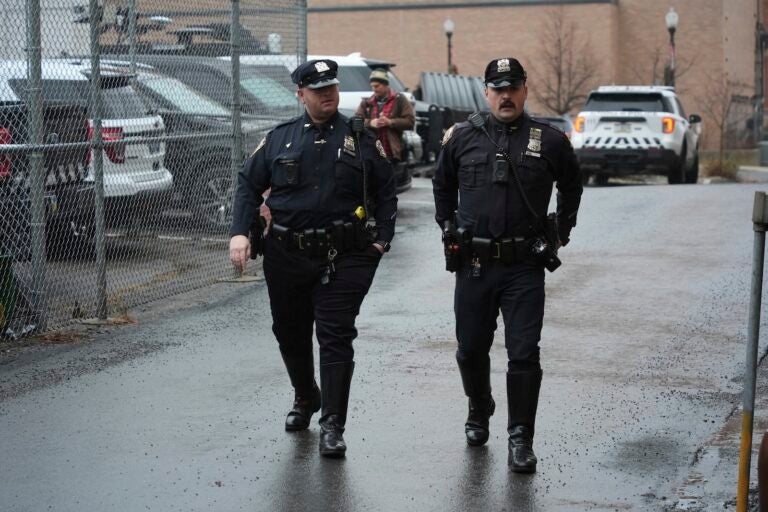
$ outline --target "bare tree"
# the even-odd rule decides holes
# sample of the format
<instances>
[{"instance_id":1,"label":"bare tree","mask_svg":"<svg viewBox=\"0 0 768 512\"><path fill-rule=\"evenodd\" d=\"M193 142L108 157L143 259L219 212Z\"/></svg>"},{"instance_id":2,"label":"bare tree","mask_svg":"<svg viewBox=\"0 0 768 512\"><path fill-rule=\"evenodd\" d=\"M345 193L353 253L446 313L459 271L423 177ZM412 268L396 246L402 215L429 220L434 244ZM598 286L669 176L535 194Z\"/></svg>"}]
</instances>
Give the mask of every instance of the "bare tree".
<instances>
[{"instance_id":1,"label":"bare tree","mask_svg":"<svg viewBox=\"0 0 768 512\"><path fill-rule=\"evenodd\" d=\"M561 115L569 113L585 99L590 89L589 84L595 77L598 67L597 62L593 55L587 38L578 38L575 25L566 18L564 8L560 7L548 10L542 33L546 34L542 46L541 64L536 71L540 77L534 92L536 98L547 110Z\"/></svg>"},{"instance_id":2,"label":"bare tree","mask_svg":"<svg viewBox=\"0 0 768 512\"><path fill-rule=\"evenodd\" d=\"M722 169L724 164L726 146L735 142L738 135L741 118L738 111L738 106L743 95L739 94L748 88L741 83L723 79L723 80L711 80L705 90L705 96L698 99L702 111L710 122L716 129L716 133L719 137L719 150L718 167Z\"/></svg>"},{"instance_id":3,"label":"bare tree","mask_svg":"<svg viewBox=\"0 0 768 512\"><path fill-rule=\"evenodd\" d=\"M665 50L661 47L656 47L652 52L648 54L646 60L647 66L637 65L632 68L632 76L638 84L660 85L663 84L665 69L669 66L663 63ZM675 77L677 81L689 71L696 64L697 56L691 58L681 57L676 57ZM642 58L638 58L637 61L642 61ZM680 87L676 88L680 93Z\"/></svg>"}]
</instances>

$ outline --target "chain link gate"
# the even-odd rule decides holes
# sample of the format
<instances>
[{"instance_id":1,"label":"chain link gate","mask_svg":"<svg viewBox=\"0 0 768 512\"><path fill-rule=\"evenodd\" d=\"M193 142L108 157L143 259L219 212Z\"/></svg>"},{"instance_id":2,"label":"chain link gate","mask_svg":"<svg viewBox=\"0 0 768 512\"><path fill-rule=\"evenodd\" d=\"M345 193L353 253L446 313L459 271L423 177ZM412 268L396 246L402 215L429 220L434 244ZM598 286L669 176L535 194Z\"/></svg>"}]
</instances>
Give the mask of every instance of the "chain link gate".
<instances>
[{"instance_id":1,"label":"chain link gate","mask_svg":"<svg viewBox=\"0 0 768 512\"><path fill-rule=\"evenodd\" d=\"M306 0L192 0L6 0L0 7L0 260L10 264L0 265L0 333L12 338L65 325L77 318L120 316L131 307L199 287L233 275L227 251L234 178L247 155L273 126L301 112L289 72L306 57Z\"/></svg>"}]
</instances>

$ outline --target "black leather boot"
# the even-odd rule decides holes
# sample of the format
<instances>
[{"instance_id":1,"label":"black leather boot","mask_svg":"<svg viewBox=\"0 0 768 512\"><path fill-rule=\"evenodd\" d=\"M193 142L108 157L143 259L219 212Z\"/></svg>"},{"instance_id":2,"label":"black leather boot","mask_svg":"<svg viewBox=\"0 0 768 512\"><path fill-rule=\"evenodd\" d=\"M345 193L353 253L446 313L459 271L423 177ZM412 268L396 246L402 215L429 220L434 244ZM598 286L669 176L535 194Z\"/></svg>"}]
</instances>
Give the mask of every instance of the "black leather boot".
<instances>
[{"instance_id":1,"label":"black leather boot","mask_svg":"<svg viewBox=\"0 0 768 512\"><path fill-rule=\"evenodd\" d=\"M298 358L282 354L295 394L293 408L288 412L285 422L285 431L297 431L307 429L310 423L311 416L321 408L321 394L314 377L314 368L312 356L308 358Z\"/></svg>"},{"instance_id":2,"label":"black leather boot","mask_svg":"<svg viewBox=\"0 0 768 512\"><path fill-rule=\"evenodd\" d=\"M320 455L332 458L344 458L347 447L343 437L347 412L351 380L354 368L354 361L346 362L325 364L320 366L322 402L322 414L319 422L321 429L319 444Z\"/></svg>"},{"instance_id":3,"label":"black leather boot","mask_svg":"<svg viewBox=\"0 0 768 512\"><path fill-rule=\"evenodd\" d=\"M518 473L532 473L536 472L537 459L533 450L533 441L535 429L535 421L542 374L541 369L532 371L507 371L507 393L509 414L508 418L509 448L508 464L511 471Z\"/></svg>"},{"instance_id":4,"label":"black leather boot","mask_svg":"<svg viewBox=\"0 0 768 512\"><path fill-rule=\"evenodd\" d=\"M465 392L468 397L468 415L465 425L465 432L467 443L471 446L483 446L489 438L489 419L495 412L495 403L491 395L490 374L490 359L488 355L479 356L469 360L463 359L457 352L457 360Z\"/></svg>"}]
</instances>

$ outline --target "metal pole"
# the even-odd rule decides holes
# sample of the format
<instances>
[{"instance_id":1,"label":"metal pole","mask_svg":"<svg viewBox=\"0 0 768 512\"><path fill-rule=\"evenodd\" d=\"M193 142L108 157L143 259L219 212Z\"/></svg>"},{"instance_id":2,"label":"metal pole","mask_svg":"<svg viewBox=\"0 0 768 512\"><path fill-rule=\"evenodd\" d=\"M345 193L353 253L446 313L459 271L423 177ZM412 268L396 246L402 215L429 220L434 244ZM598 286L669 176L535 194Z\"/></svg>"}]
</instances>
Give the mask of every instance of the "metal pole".
<instances>
[{"instance_id":1,"label":"metal pole","mask_svg":"<svg viewBox=\"0 0 768 512\"><path fill-rule=\"evenodd\" d=\"M44 197L46 179L43 163L44 154L40 148L29 153L30 199L31 207L30 220L32 268L33 268L31 298L38 320L39 330L45 330L47 322L47 311L44 290L46 271L46 226ZM41 60L40 0L27 0L26 4L28 96L28 109L29 143L41 144L43 135Z\"/></svg>"},{"instance_id":2,"label":"metal pole","mask_svg":"<svg viewBox=\"0 0 768 512\"><path fill-rule=\"evenodd\" d=\"M98 0L89 0L91 63L91 93L90 98L91 104L90 113L93 125L93 162L95 197L95 235L96 257L96 316L104 321L107 317L107 300L104 203L103 156L102 122L103 110L100 83L100 59L99 22L97 18Z\"/></svg>"},{"instance_id":3,"label":"metal pole","mask_svg":"<svg viewBox=\"0 0 768 512\"><path fill-rule=\"evenodd\" d=\"M746 363L743 396L742 426L738 478L737 501L737 512L747 512L751 461L752 441L758 346L763 274L765 247L765 232L768 227L768 206L765 192L755 192L752 223L754 232L753 262L751 292L748 325Z\"/></svg>"},{"instance_id":4,"label":"metal pole","mask_svg":"<svg viewBox=\"0 0 768 512\"><path fill-rule=\"evenodd\" d=\"M231 151L231 181L232 185L231 190L232 194L231 201L234 201L234 192L236 188L238 172L242 166L244 153L243 148L243 142L241 126L241 106L240 83L240 5L239 0L231 0L231 28L230 33L231 53L232 79L232 127L233 145Z\"/></svg>"},{"instance_id":5,"label":"metal pole","mask_svg":"<svg viewBox=\"0 0 768 512\"><path fill-rule=\"evenodd\" d=\"M675 85L675 56L676 58L675 52L676 52L674 35L675 37L675 29L670 29L671 58L670 63L670 84L673 88Z\"/></svg>"},{"instance_id":6,"label":"metal pole","mask_svg":"<svg viewBox=\"0 0 768 512\"><path fill-rule=\"evenodd\" d=\"M129 0L128 15L129 46L130 73L135 75L136 71L136 0Z\"/></svg>"},{"instance_id":7,"label":"metal pole","mask_svg":"<svg viewBox=\"0 0 768 512\"><path fill-rule=\"evenodd\" d=\"M297 57L297 65L306 61L308 52L307 43L307 4L306 0L299 0L298 5L298 34Z\"/></svg>"},{"instance_id":8,"label":"metal pole","mask_svg":"<svg viewBox=\"0 0 768 512\"><path fill-rule=\"evenodd\" d=\"M753 130L755 145L762 141L764 89L764 36L765 34L763 22L762 0L757 0L756 24L755 70L755 98L753 124Z\"/></svg>"},{"instance_id":9,"label":"metal pole","mask_svg":"<svg viewBox=\"0 0 768 512\"><path fill-rule=\"evenodd\" d=\"M447 37L447 56L448 70L448 74L452 74L453 69L452 66L452 33L448 32L446 35Z\"/></svg>"}]
</instances>

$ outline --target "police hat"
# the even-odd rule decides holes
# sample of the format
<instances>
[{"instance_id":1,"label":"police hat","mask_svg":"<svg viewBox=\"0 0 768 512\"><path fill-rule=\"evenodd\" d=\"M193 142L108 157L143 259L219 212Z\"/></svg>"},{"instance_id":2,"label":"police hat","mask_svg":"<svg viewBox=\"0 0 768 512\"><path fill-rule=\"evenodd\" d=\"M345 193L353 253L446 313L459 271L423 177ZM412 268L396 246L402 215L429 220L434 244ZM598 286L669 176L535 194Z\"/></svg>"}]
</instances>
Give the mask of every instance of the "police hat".
<instances>
[{"instance_id":1,"label":"police hat","mask_svg":"<svg viewBox=\"0 0 768 512\"><path fill-rule=\"evenodd\" d=\"M298 66L291 74L291 80L300 88L307 87L311 89L316 89L340 83L336 77L338 66L335 61L328 59L321 59L317 60L310 60Z\"/></svg>"},{"instance_id":2,"label":"police hat","mask_svg":"<svg viewBox=\"0 0 768 512\"><path fill-rule=\"evenodd\" d=\"M369 79L370 82L378 82L387 85L389 84L389 77L387 71L382 69L376 69L371 72Z\"/></svg>"},{"instance_id":3,"label":"police hat","mask_svg":"<svg viewBox=\"0 0 768 512\"><path fill-rule=\"evenodd\" d=\"M484 79L486 87L495 88L500 88L510 86L518 87L524 84L527 78L527 74L518 60L514 58L509 57L493 60L487 64L485 71Z\"/></svg>"}]
</instances>

